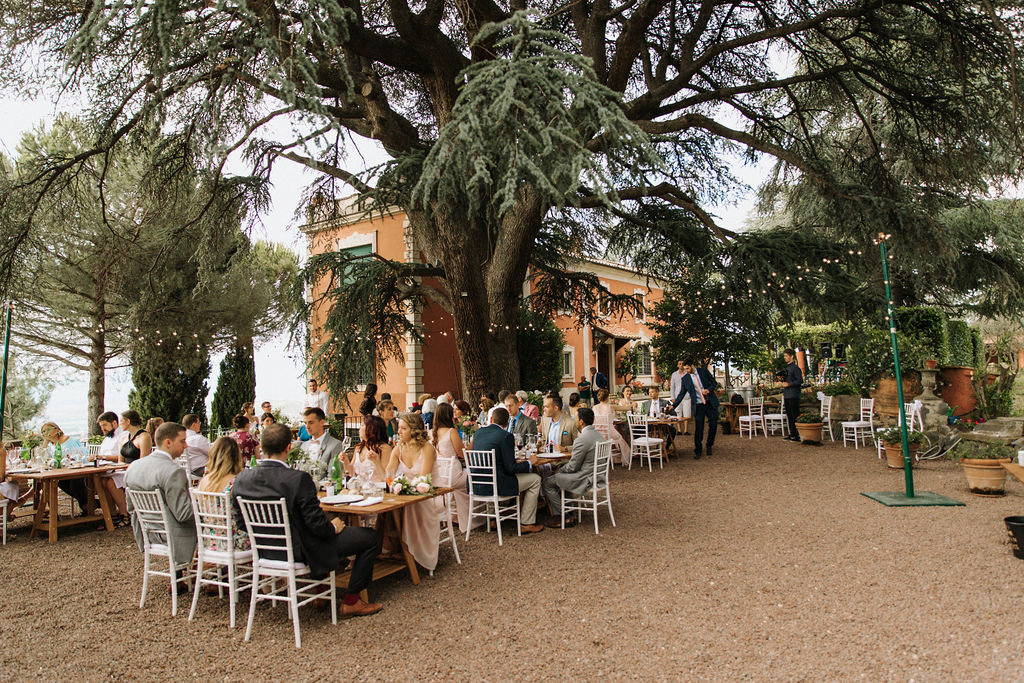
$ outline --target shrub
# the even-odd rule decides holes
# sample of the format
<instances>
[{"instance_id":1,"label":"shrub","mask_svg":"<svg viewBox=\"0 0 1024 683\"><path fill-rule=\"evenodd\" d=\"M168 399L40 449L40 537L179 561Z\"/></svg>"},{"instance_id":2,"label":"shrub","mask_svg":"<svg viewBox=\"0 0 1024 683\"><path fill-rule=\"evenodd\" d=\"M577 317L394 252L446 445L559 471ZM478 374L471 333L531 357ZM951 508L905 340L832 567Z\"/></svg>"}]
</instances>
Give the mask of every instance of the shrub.
<instances>
[{"instance_id":1,"label":"shrub","mask_svg":"<svg viewBox=\"0 0 1024 683\"><path fill-rule=\"evenodd\" d=\"M876 430L877 437L887 444L902 444L902 429L897 425L891 426L883 427ZM908 432L908 444L921 445L924 440L924 433L912 430Z\"/></svg>"},{"instance_id":2,"label":"shrub","mask_svg":"<svg viewBox=\"0 0 1024 683\"><path fill-rule=\"evenodd\" d=\"M950 356L949 334L946 316L940 309L922 306L897 308L894 312L898 330L904 334L915 339L921 348L924 355L935 359L941 364L948 364Z\"/></svg>"},{"instance_id":3,"label":"shrub","mask_svg":"<svg viewBox=\"0 0 1024 683\"><path fill-rule=\"evenodd\" d=\"M796 423L805 424L813 424L822 423L822 416L817 412L808 411L800 414L796 419Z\"/></svg>"},{"instance_id":4,"label":"shrub","mask_svg":"<svg viewBox=\"0 0 1024 683\"><path fill-rule=\"evenodd\" d=\"M949 365L974 367L974 351L970 327L963 320L951 320L948 325L949 333L949 346L950 350Z\"/></svg>"},{"instance_id":5,"label":"shrub","mask_svg":"<svg viewBox=\"0 0 1024 683\"><path fill-rule=\"evenodd\" d=\"M823 393L827 396L850 395L859 395L860 392L856 386L847 381L826 384L822 389Z\"/></svg>"},{"instance_id":6,"label":"shrub","mask_svg":"<svg viewBox=\"0 0 1024 683\"><path fill-rule=\"evenodd\" d=\"M1013 458L1015 452L1009 447L1001 444L961 441L950 453L950 458L956 462L965 458L980 459L998 459Z\"/></svg>"}]
</instances>

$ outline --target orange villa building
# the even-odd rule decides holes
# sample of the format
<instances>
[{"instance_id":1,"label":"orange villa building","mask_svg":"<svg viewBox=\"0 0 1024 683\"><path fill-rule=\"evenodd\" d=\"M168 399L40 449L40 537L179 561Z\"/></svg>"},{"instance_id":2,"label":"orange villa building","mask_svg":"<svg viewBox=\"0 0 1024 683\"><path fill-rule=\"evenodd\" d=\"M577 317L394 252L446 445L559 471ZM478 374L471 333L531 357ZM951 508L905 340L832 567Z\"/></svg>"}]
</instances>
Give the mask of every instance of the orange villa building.
<instances>
[{"instance_id":1,"label":"orange villa building","mask_svg":"<svg viewBox=\"0 0 1024 683\"><path fill-rule=\"evenodd\" d=\"M461 393L461 376L450 315L432 301L420 310L410 310L407 316L423 330L424 342L406 340L403 359L386 361L373 378L379 386L378 394L387 392L401 409L409 407L421 393L439 394L449 390L456 394ZM613 393L623 385L623 378L615 376L616 357L631 345L641 345L644 362L638 380L645 385L656 381L649 343L653 332L646 325L646 315L601 319L599 323L576 327L574 318L560 314L553 320L564 334L562 394L566 399L591 366L608 375ZM307 214L309 222L301 228L307 238L308 253L312 255L332 250L348 251L355 255L377 254L384 258L406 262L424 260L414 243L404 214L399 210L369 217L354 207L352 198L338 200L337 216L319 221L314 208ZM660 281L639 276L619 264L601 260L579 261L577 268L594 273L612 293L636 295L648 308L664 295ZM331 396L332 410L349 412L361 400L355 394L347 396L348 404ZM315 345L324 314L317 310L311 321L311 337ZM524 282L524 297L529 295L529 282Z\"/></svg>"}]
</instances>

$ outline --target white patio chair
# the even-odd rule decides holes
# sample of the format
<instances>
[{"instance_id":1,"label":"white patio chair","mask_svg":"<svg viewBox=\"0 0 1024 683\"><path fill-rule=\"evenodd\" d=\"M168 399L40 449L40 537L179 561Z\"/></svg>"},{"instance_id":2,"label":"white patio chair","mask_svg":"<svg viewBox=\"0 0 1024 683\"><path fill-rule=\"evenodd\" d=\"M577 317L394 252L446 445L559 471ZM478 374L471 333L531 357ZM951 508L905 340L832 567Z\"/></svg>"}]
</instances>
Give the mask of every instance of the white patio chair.
<instances>
[{"instance_id":1,"label":"white patio chair","mask_svg":"<svg viewBox=\"0 0 1024 683\"><path fill-rule=\"evenodd\" d=\"M96 458L100 455L101 444L89 444L86 446L87 450L89 459L92 460Z\"/></svg>"},{"instance_id":2,"label":"white patio chair","mask_svg":"<svg viewBox=\"0 0 1024 683\"><path fill-rule=\"evenodd\" d=\"M763 398L751 398L748 404L748 414L738 417L739 435L742 436L746 430L749 440L760 429L763 435L767 438L767 433L764 415Z\"/></svg>"},{"instance_id":3,"label":"white patio chair","mask_svg":"<svg viewBox=\"0 0 1024 683\"><path fill-rule=\"evenodd\" d=\"M332 570L327 577L320 579L305 578L311 571L308 565L295 560L288 514L285 499L264 501L239 498L237 498L250 540L253 556L253 581L245 641L249 641L253 626L256 606L258 601L287 602L290 608L296 647L301 649L301 639L298 608L319 598L329 598L333 625L337 623L337 608L335 578L336 572ZM280 593L279 584L283 584L286 595ZM286 559L271 559L284 554Z\"/></svg>"},{"instance_id":4,"label":"white patio chair","mask_svg":"<svg viewBox=\"0 0 1024 683\"><path fill-rule=\"evenodd\" d=\"M865 399L863 397L860 401L860 420L846 421L841 422L841 426L843 431L843 444L845 448L849 441L853 441L856 450L862 440L866 446L868 439L874 438L873 423L873 409L874 399L870 398Z\"/></svg>"},{"instance_id":5,"label":"white patio chair","mask_svg":"<svg viewBox=\"0 0 1024 683\"><path fill-rule=\"evenodd\" d=\"M234 546L234 526L232 522L233 512L229 494L221 492L203 492L196 489L189 489L198 539L197 550L196 585L188 620L193 620L202 586L207 585L218 586L218 596L223 597L223 589L227 587L229 595L229 627L234 629L238 595L247 586L251 586L253 577L252 564L253 554L251 550L236 550ZM223 578L223 569L227 569L227 579Z\"/></svg>"},{"instance_id":6,"label":"white patio chair","mask_svg":"<svg viewBox=\"0 0 1024 683\"><path fill-rule=\"evenodd\" d=\"M441 521L441 533L438 544L450 541L457 563L461 564L452 517L451 506L454 493L448 493L441 498L444 512L444 516ZM455 458L437 457L438 479L437 486L448 487L452 486L452 474ZM429 570L430 575L433 576L433 570Z\"/></svg>"},{"instance_id":7,"label":"white patio chair","mask_svg":"<svg viewBox=\"0 0 1024 683\"><path fill-rule=\"evenodd\" d=\"M561 489L561 528L565 529L565 517L566 511L588 511L593 513L594 519L595 534L599 534L598 521L599 506L607 506L612 525L615 526L615 522L610 499L609 477L611 457L611 441L606 440L599 443L596 448L591 486L587 491L579 495L570 495L567 499L565 490Z\"/></svg>"},{"instance_id":8,"label":"white patio chair","mask_svg":"<svg viewBox=\"0 0 1024 683\"><path fill-rule=\"evenodd\" d=\"M7 507L9 503L9 499L0 497L0 525L2 525L2 545L6 545L7 537Z\"/></svg>"},{"instance_id":9,"label":"white patio chair","mask_svg":"<svg viewBox=\"0 0 1024 683\"><path fill-rule=\"evenodd\" d=\"M168 577L171 583L172 607L171 613L174 617L177 613L178 595L178 582L183 579L191 585L191 557L188 562L178 563L173 562L174 552L173 537L167 531L170 525L169 513L160 490L146 491L125 488L126 493L133 509L132 513L140 526L143 538L144 570L142 593L139 605L140 609L144 607L148 589L149 577L154 576ZM151 568L153 557L164 557L169 564L166 572Z\"/></svg>"},{"instance_id":10,"label":"white patio chair","mask_svg":"<svg viewBox=\"0 0 1024 683\"><path fill-rule=\"evenodd\" d=\"M766 433L766 437L769 434L774 435L777 428L783 436L788 436L790 432L788 417L783 411L778 413L765 413L763 416Z\"/></svg>"},{"instance_id":11,"label":"white patio chair","mask_svg":"<svg viewBox=\"0 0 1024 683\"><path fill-rule=\"evenodd\" d=\"M908 429L912 431L924 431L923 419L921 411L923 406L920 400L904 403L904 412L907 416L908 422ZM902 424L902 418L898 416L898 424Z\"/></svg>"},{"instance_id":12,"label":"white patio chair","mask_svg":"<svg viewBox=\"0 0 1024 683\"><path fill-rule=\"evenodd\" d=\"M656 456L662 469L663 468L664 454L664 439L649 436L648 417L642 414L628 414L628 419L631 439L628 469L631 469L632 458L637 454L640 459L640 465L641 469L646 456L650 472L653 472L653 460Z\"/></svg>"},{"instance_id":13,"label":"white patio chair","mask_svg":"<svg viewBox=\"0 0 1024 683\"><path fill-rule=\"evenodd\" d=\"M605 440L611 442L613 449L620 451L619 455L622 461L626 461L630 454L622 452L622 448L616 442L612 440L612 430L614 427L611 414L604 415L595 415L594 427L602 436ZM611 466L614 468L614 461Z\"/></svg>"},{"instance_id":14,"label":"white patio chair","mask_svg":"<svg viewBox=\"0 0 1024 683\"><path fill-rule=\"evenodd\" d=\"M827 429L830 438L834 443L835 439L833 434L832 425L831 410L833 398L832 396L826 396L822 394L820 397L820 413L823 424L823 428Z\"/></svg>"},{"instance_id":15,"label":"white patio chair","mask_svg":"<svg viewBox=\"0 0 1024 683\"><path fill-rule=\"evenodd\" d=\"M517 535L521 535L520 508L519 495L501 496L497 494L497 482L494 451L464 450L470 499L470 517L466 535L467 543L472 529L472 521L474 517L481 517L486 519L488 533L492 518L497 528L499 546L503 545L501 522L510 519L516 519ZM491 491L491 495L481 495L475 492L476 485Z\"/></svg>"}]
</instances>

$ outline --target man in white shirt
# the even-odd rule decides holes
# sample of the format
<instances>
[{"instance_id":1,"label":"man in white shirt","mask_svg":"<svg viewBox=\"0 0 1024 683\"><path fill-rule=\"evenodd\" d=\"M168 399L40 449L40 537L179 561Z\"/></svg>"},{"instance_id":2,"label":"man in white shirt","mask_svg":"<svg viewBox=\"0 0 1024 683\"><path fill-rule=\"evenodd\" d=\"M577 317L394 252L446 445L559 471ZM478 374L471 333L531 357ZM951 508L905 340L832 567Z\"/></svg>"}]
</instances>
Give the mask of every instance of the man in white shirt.
<instances>
[{"instance_id":1,"label":"man in white shirt","mask_svg":"<svg viewBox=\"0 0 1024 683\"><path fill-rule=\"evenodd\" d=\"M325 415L328 413L328 406L329 400L326 392L320 390L316 380L309 380L308 385L308 392L305 398L306 403L305 407L319 408Z\"/></svg>"},{"instance_id":2,"label":"man in white shirt","mask_svg":"<svg viewBox=\"0 0 1024 683\"><path fill-rule=\"evenodd\" d=\"M201 423L197 415L189 414L184 416L182 422L186 429L186 444L185 455L187 459L189 469L193 476L200 477L204 475L211 445L209 440L200 433Z\"/></svg>"},{"instance_id":3,"label":"man in white shirt","mask_svg":"<svg viewBox=\"0 0 1024 683\"><path fill-rule=\"evenodd\" d=\"M318 458L324 472L328 472L334 458L341 450L342 442L332 436L327 430L324 413L319 408L309 407L304 412L304 424L311 438L301 444L301 449L311 458Z\"/></svg>"},{"instance_id":4,"label":"man in white shirt","mask_svg":"<svg viewBox=\"0 0 1024 683\"><path fill-rule=\"evenodd\" d=\"M97 423L104 437L100 445L98 453L99 457L103 458L112 457L116 459L119 453L119 439L123 431L120 427L117 414L111 411L107 411L98 416Z\"/></svg>"}]
</instances>

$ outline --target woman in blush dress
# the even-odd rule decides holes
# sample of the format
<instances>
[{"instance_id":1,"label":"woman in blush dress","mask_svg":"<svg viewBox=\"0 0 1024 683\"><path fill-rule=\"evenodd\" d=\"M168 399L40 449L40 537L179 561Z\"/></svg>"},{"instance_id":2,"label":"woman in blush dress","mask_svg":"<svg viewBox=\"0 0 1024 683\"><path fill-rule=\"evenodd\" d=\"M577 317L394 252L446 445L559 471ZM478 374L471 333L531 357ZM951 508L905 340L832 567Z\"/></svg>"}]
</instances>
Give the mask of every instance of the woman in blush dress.
<instances>
[{"instance_id":1,"label":"woman in blush dress","mask_svg":"<svg viewBox=\"0 0 1024 683\"><path fill-rule=\"evenodd\" d=\"M415 413L404 413L399 416L399 437L387 469L388 474L403 475L410 480L417 476L430 474L433 483L438 480L436 452L429 440L420 415ZM433 570L437 564L440 534L440 516L438 506L425 502L407 506L404 510L402 529L402 538L417 563L429 570Z\"/></svg>"},{"instance_id":2,"label":"woman in blush dress","mask_svg":"<svg viewBox=\"0 0 1024 683\"><path fill-rule=\"evenodd\" d=\"M360 427L359 434L361 440L354 448L351 463L348 467L350 474L355 474L357 463L369 462L373 464L372 482L386 482L386 467L392 458L392 448L388 441L387 431L384 420L378 416L369 415L364 417L363 423Z\"/></svg>"},{"instance_id":3,"label":"woman in blush dress","mask_svg":"<svg viewBox=\"0 0 1024 683\"><path fill-rule=\"evenodd\" d=\"M455 425L453 407L443 403L436 411L433 432L433 442L438 459L447 458L451 461L450 479L446 482L433 482L437 486L450 486L455 488L454 495L455 510L460 532L466 531L469 519L469 496L466 486L466 473L463 467L464 453L464 444ZM440 497L437 497L438 505L443 505Z\"/></svg>"},{"instance_id":4,"label":"woman in blush dress","mask_svg":"<svg viewBox=\"0 0 1024 683\"><path fill-rule=\"evenodd\" d=\"M615 409L622 412L634 412L636 409L636 404L632 399L633 389L629 386L625 386L622 391L622 399L616 404Z\"/></svg>"},{"instance_id":5,"label":"woman in blush dress","mask_svg":"<svg viewBox=\"0 0 1024 683\"><path fill-rule=\"evenodd\" d=\"M201 492L220 493L230 493L235 477L246 467L240 447L233 438L225 436L217 439L211 447L206 472L199 483L198 488ZM247 531L244 527L238 528L236 517L232 514L232 539L235 550L250 550L250 542ZM227 548L217 541L210 541L209 549L225 552Z\"/></svg>"}]
</instances>

